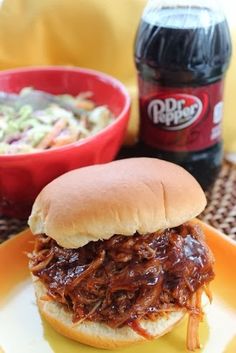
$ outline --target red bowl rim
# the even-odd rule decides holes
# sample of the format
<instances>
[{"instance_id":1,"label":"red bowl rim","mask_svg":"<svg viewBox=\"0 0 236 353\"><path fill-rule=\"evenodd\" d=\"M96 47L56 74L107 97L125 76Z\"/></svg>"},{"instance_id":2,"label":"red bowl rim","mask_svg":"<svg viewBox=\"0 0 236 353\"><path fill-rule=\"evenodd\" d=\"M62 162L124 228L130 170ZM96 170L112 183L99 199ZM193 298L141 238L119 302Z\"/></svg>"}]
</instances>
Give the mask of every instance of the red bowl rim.
<instances>
[{"instance_id":1,"label":"red bowl rim","mask_svg":"<svg viewBox=\"0 0 236 353\"><path fill-rule=\"evenodd\" d=\"M125 99L125 103L120 113L113 122L103 129L94 135L90 136L78 141L59 147L52 149L48 149L36 152L25 153L21 153L9 155L0 154L0 159L8 160L9 159L16 159L35 156L41 156L45 154L56 153L60 153L61 151L65 151L78 146L87 144L99 137L101 137L106 134L116 126L126 115L129 111L131 104L131 100L127 89L123 83L117 79L112 76L97 70L90 69L71 66L63 66L60 65L56 66L43 66L23 67L15 69L2 70L0 73L0 77L6 74L18 74L28 72L33 72L58 71L62 72L67 71L74 72L96 76L108 82L117 88L121 92Z\"/></svg>"}]
</instances>

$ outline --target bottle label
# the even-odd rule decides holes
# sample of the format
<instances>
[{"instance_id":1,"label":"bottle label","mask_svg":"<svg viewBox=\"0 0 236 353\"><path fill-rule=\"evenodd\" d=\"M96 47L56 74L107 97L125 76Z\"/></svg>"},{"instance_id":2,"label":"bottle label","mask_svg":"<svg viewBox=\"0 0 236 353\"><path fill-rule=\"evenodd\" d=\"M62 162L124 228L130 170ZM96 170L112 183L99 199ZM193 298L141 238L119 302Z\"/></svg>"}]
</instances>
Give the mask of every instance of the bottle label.
<instances>
[{"instance_id":1,"label":"bottle label","mask_svg":"<svg viewBox=\"0 0 236 353\"><path fill-rule=\"evenodd\" d=\"M206 86L177 88L161 86L155 83L144 81L140 76L139 80L141 121L140 126L140 138L146 145L166 151L198 151L209 147L215 144L221 140L222 132L223 100L223 80Z\"/></svg>"}]
</instances>

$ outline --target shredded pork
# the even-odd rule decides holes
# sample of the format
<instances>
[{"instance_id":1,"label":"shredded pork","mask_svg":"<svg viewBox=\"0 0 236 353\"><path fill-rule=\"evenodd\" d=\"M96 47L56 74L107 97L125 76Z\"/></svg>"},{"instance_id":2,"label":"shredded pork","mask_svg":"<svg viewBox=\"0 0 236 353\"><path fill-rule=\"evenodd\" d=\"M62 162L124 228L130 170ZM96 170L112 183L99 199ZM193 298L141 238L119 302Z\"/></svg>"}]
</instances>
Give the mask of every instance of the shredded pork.
<instances>
[{"instance_id":1,"label":"shredded pork","mask_svg":"<svg viewBox=\"0 0 236 353\"><path fill-rule=\"evenodd\" d=\"M73 313L73 323L88 320L105 323L113 328L128 325L141 335L147 338L152 338L138 325L141 319L155 320L160 315L164 315L171 311L181 310L188 311L190 315L187 340L189 349L196 349L199 345L197 331L198 323L202 319L201 300L201 294L203 287L210 296L210 293L206 286L214 277L213 266L213 258L210 251L204 241L204 237L198 225L192 225L187 223L181 226L155 233L144 235L136 234L130 237L115 234L110 240L91 242L78 249L66 249L61 247L52 239L44 235L37 236L34 250L30 257L30 265L32 273L47 287L47 300L52 299L60 303Z\"/></svg>"}]
</instances>

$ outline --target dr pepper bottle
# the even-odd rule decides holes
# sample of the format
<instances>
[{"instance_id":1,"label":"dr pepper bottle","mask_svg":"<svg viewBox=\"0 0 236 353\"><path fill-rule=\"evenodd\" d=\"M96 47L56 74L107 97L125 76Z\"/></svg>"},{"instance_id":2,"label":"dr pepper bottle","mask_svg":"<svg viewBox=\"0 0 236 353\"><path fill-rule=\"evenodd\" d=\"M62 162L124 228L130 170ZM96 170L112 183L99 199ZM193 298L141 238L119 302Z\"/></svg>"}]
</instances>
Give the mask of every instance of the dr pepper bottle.
<instances>
[{"instance_id":1,"label":"dr pepper bottle","mask_svg":"<svg viewBox=\"0 0 236 353\"><path fill-rule=\"evenodd\" d=\"M140 149L142 154L167 160L181 165L197 178L205 190L213 183L217 176L222 162L223 149L222 142L222 125L224 78L231 56L231 40L226 18L215 0L197 0L193 1L175 0L150 0L144 10L136 36L135 51L135 60L138 73L140 114Z\"/></svg>"}]
</instances>

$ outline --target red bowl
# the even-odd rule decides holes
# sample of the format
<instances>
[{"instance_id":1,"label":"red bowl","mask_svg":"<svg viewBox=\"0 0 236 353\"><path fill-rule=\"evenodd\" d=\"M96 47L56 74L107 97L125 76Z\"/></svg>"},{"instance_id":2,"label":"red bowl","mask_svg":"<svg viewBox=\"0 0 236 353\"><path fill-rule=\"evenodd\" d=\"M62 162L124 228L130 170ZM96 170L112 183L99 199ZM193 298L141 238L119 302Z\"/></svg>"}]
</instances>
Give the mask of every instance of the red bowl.
<instances>
[{"instance_id":1,"label":"red bowl","mask_svg":"<svg viewBox=\"0 0 236 353\"><path fill-rule=\"evenodd\" d=\"M11 155L0 155L0 214L13 217L24 218L28 217L33 203L37 195L44 186L58 176L70 170L89 165L109 162L114 158L122 143L127 126L130 110L130 99L126 89L119 81L112 77L102 73L90 70L70 67L39 67L35 68L24 68L13 70L9 70L0 72L0 91L13 92L18 92L24 87L30 86L53 94L60 94L67 93L72 95L76 95L80 92L91 90L94 94L93 98L96 104L107 105L116 117L115 121L95 135L80 141L57 148L34 153Z\"/></svg>"}]
</instances>

